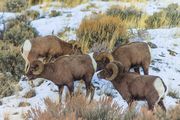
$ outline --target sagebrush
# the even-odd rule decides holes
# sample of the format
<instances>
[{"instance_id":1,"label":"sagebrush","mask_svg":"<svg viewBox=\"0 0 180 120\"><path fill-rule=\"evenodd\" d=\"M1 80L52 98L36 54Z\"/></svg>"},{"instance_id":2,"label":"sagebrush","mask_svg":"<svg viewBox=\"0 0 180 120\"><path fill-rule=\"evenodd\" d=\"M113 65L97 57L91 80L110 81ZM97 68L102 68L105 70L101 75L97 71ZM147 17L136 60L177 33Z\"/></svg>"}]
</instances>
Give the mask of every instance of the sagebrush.
<instances>
[{"instance_id":1,"label":"sagebrush","mask_svg":"<svg viewBox=\"0 0 180 120\"><path fill-rule=\"evenodd\" d=\"M35 28L33 28L27 20L27 17L23 15L18 16L17 18L9 20L6 25L3 37L5 37L2 39L7 40L8 40L16 46L20 45L21 44L27 39L33 38L37 36L38 34L38 33Z\"/></svg>"}]
</instances>

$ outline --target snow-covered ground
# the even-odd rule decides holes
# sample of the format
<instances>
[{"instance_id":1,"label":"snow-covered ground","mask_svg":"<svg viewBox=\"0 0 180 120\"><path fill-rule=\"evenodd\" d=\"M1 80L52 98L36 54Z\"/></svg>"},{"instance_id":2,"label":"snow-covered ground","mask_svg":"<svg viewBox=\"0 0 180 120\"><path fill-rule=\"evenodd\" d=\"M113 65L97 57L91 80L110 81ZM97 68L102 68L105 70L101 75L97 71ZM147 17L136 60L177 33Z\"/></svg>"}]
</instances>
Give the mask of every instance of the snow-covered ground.
<instances>
[{"instance_id":1,"label":"snow-covered ground","mask_svg":"<svg viewBox=\"0 0 180 120\"><path fill-rule=\"evenodd\" d=\"M157 45L157 48L152 49L151 52L152 58L152 62L150 66L150 75L157 75L163 78L169 89L169 91L176 91L180 95L180 34L180 28L173 28L169 29L158 29L146 30L150 37L147 42L151 42ZM128 3L118 2L110 2L92 1L92 2L81 5L74 8L67 8L51 7L46 11L42 9L41 5L31 7L30 9L36 10L40 12L41 16L45 17L38 19L31 22L31 25L36 28L40 35L45 36L53 33L56 34L65 30L66 27L70 28L70 32L67 33L67 39L76 39L75 31L78 27L83 18L92 14L95 12L97 13L104 12L113 5L129 6L133 4ZM43 108L44 110L45 106L43 100L44 98L48 97L53 100L58 101L59 96L58 93L58 88L51 82L46 80L40 84L38 81L42 81L39 79L34 81L34 86L32 87L28 82L21 79L19 85L22 90L18 92L14 95L0 99L2 103L0 106L0 119L2 119L6 114L10 114L10 119L19 119L17 120L23 119L22 114L32 107L38 106ZM127 104L113 87L111 83L105 80L99 80L95 74L93 78L93 83L96 88L95 96L94 99L98 99L103 96L107 95L111 95L118 104L124 108L127 108ZM170 1L172 0L160 0L155 2L151 1L144 3L135 4L135 6L139 7L149 14L159 10L159 8L166 7L170 3L176 3L180 4L179 0ZM178 100L171 97L167 96L164 101L167 108L173 107L177 104ZM59 11L63 14L61 16L53 17L49 17L49 12L54 9ZM23 97L26 93L32 89L35 90L36 96L29 98L25 98ZM6 20L10 17L14 17L16 15L12 13L3 13L6 17L2 18ZM19 107L19 102L26 102L30 103L30 106L23 107ZM137 109L146 102L139 101L137 107ZM87 6L91 5L93 4L97 7L94 7L87 9ZM76 82L75 86L80 85ZM2 29L1 26L0 24L0 29Z\"/></svg>"}]
</instances>

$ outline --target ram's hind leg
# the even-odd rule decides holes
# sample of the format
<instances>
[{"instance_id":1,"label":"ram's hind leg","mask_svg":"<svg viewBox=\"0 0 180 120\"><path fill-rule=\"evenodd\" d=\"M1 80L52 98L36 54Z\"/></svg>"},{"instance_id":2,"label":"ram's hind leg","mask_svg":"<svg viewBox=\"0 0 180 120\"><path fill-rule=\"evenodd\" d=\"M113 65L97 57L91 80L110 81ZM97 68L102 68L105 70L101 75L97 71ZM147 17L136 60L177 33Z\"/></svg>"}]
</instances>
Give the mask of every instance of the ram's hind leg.
<instances>
[{"instance_id":1,"label":"ram's hind leg","mask_svg":"<svg viewBox=\"0 0 180 120\"><path fill-rule=\"evenodd\" d=\"M165 108L162 98L158 103L158 104L166 113L166 108Z\"/></svg>"},{"instance_id":2,"label":"ram's hind leg","mask_svg":"<svg viewBox=\"0 0 180 120\"><path fill-rule=\"evenodd\" d=\"M135 68L134 66L134 71L139 74L140 74L140 70L138 66L136 66Z\"/></svg>"},{"instance_id":3,"label":"ram's hind leg","mask_svg":"<svg viewBox=\"0 0 180 120\"><path fill-rule=\"evenodd\" d=\"M62 102L62 98L63 88L65 88L61 85L58 85L59 91L59 102L63 103Z\"/></svg>"}]
</instances>

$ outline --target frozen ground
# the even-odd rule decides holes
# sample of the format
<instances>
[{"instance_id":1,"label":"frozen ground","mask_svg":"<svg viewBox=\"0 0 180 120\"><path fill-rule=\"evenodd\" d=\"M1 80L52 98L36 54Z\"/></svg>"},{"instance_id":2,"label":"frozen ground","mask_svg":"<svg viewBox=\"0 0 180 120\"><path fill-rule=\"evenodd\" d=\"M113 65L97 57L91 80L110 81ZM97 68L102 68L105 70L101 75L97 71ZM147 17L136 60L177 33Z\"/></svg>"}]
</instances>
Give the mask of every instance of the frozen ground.
<instances>
[{"instance_id":1,"label":"frozen ground","mask_svg":"<svg viewBox=\"0 0 180 120\"><path fill-rule=\"evenodd\" d=\"M169 89L169 91L175 91L180 94L180 37L180 28L173 28L169 29L161 29L147 30L149 37L148 42L151 42L157 45L157 48L152 49L151 52L152 58L152 62L150 66L150 74L155 75L162 77ZM89 3L81 5L71 9L69 8L50 7L49 10L44 11L40 6L34 6L30 9L38 10L44 18L39 19L31 22L32 26L34 26L42 36L48 35L53 33L56 34L65 30L66 27L70 28L70 32L67 33L67 39L76 39L75 31L78 27L83 18L90 15L94 13L104 12L112 5L116 5L118 4L124 6L130 6L130 3L114 2L106 2L94 1ZM23 119L22 114L32 107L38 106L43 108L44 110L45 106L43 100L44 98L49 97L53 100L58 101L58 91L57 87L51 82L46 80L43 82L38 82L42 80L40 79L34 81L34 88L26 81L19 80L19 86L23 89L15 94L15 95L1 99L2 105L0 105L0 119L2 119L6 114L10 114L10 119L18 120ZM93 83L96 88L95 97L93 98L98 100L101 96L111 95L118 104L124 108L126 108L127 104L113 87L111 83L105 80L98 80L95 74L93 78ZM155 3L150 1L146 3L140 3L135 5L144 9L143 10L149 14L159 10L159 8L166 7L170 3L174 2L176 3L180 1L178 0L173 1L169 0L160 0L161 2L156 1ZM169 108L175 106L179 100L171 97L167 96L164 101L166 106ZM62 13L62 16L53 17L49 17L49 13L51 9L56 9ZM33 89L36 91L36 96L29 98L23 98L24 94ZM30 106L24 107L19 107L19 102L26 102L30 103ZM7 15L3 19L7 20L9 17L13 17L16 15L12 13L4 13ZM137 104L137 110L145 103L141 101ZM87 5L88 6L93 4L97 7L94 7L87 9ZM80 86L76 81L75 86ZM2 29L1 26L0 24L0 29ZM84 87L81 88L84 89Z\"/></svg>"}]
</instances>

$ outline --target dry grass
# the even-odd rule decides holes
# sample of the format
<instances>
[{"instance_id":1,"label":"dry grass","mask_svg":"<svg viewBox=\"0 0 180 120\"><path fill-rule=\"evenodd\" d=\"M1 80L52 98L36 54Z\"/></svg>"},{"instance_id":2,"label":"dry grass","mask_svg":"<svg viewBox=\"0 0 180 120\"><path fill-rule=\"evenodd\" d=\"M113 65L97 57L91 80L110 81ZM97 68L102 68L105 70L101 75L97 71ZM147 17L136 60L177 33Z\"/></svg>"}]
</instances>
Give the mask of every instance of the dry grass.
<instances>
[{"instance_id":1,"label":"dry grass","mask_svg":"<svg viewBox=\"0 0 180 120\"><path fill-rule=\"evenodd\" d=\"M147 2L147 0L121 0L119 1L126 2L132 2L130 3L139 2Z\"/></svg>"},{"instance_id":2,"label":"dry grass","mask_svg":"<svg viewBox=\"0 0 180 120\"><path fill-rule=\"evenodd\" d=\"M46 3L46 7L50 6L50 3L54 1L61 3L62 3L62 7L74 7L81 4L88 2L90 0L29 0L28 2L29 6L36 4L39 4Z\"/></svg>"},{"instance_id":3,"label":"dry grass","mask_svg":"<svg viewBox=\"0 0 180 120\"><path fill-rule=\"evenodd\" d=\"M157 12L150 16L149 16L145 22L146 22L146 28L153 28L168 27L179 27L180 25L180 6L177 4L173 3L173 4L168 5L168 7L161 10L162 11Z\"/></svg>"},{"instance_id":4,"label":"dry grass","mask_svg":"<svg viewBox=\"0 0 180 120\"><path fill-rule=\"evenodd\" d=\"M16 90L16 88L17 82L14 80L13 79L11 76L6 75L2 73L0 73L0 98L1 98L12 95L13 94L15 94Z\"/></svg>"},{"instance_id":5,"label":"dry grass","mask_svg":"<svg viewBox=\"0 0 180 120\"><path fill-rule=\"evenodd\" d=\"M80 26L77 31L77 36L80 41L82 46L82 50L85 52L89 51L89 47L90 49L92 47L94 43L99 43L106 42L109 44L108 48L111 49L113 48L116 43L117 42L121 42L119 43L123 44L127 42L127 30L124 22L123 22L117 17L110 16L104 15L98 15L96 16L92 16L89 18L84 19L81 23Z\"/></svg>"},{"instance_id":6,"label":"dry grass","mask_svg":"<svg viewBox=\"0 0 180 120\"><path fill-rule=\"evenodd\" d=\"M107 10L106 14L112 16L119 17L123 22L124 20L124 24L125 22L128 28L145 28L145 20L146 20L148 16L144 13L143 13L141 9L138 9L138 8L134 6L128 7L116 6L112 6L111 8Z\"/></svg>"},{"instance_id":7,"label":"dry grass","mask_svg":"<svg viewBox=\"0 0 180 120\"><path fill-rule=\"evenodd\" d=\"M0 0L0 10L1 12L4 11L5 7L4 9L5 1L6 0Z\"/></svg>"},{"instance_id":8,"label":"dry grass","mask_svg":"<svg viewBox=\"0 0 180 120\"><path fill-rule=\"evenodd\" d=\"M73 97L71 101L69 102L64 106L64 105L52 102L50 99L46 99L45 102L47 109L43 111L39 108L32 109L29 111L24 115L26 119L30 118L34 120L70 120L68 119L75 120L120 120L118 119L125 120L179 120L180 118L180 105L178 105L174 108L169 109L165 114L164 110L163 112L158 106L154 112L150 111L145 107L144 107L138 112L133 108L128 110L122 111L116 104L112 104L112 99L103 99L98 102L94 101L93 102L89 104L84 97L80 96L75 96L77 97Z\"/></svg>"},{"instance_id":9,"label":"dry grass","mask_svg":"<svg viewBox=\"0 0 180 120\"><path fill-rule=\"evenodd\" d=\"M81 4L88 2L90 0L59 0L57 1L62 2L64 7L74 7Z\"/></svg>"},{"instance_id":10,"label":"dry grass","mask_svg":"<svg viewBox=\"0 0 180 120\"><path fill-rule=\"evenodd\" d=\"M45 103L47 107L47 110L41 111L40 108L32 109L25 115L27 117L25 117L26 119L31 118L34 120L75 120L98 120L102 119L103 120L107 120L116 118L116 119L120 118L121 115L119 111L118 110L119 108L115 105L111 105L111 99L103 99L99 102L93 102L89 104L83 96L76 96L78 97L73 97L71 101L65 105L67 106L65 108L64 105L60 104L54 103L49 99L47 99L46 98Z\"/></svg>"}]
</instances>

